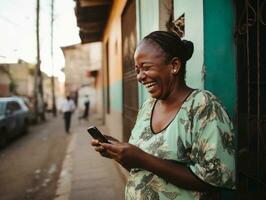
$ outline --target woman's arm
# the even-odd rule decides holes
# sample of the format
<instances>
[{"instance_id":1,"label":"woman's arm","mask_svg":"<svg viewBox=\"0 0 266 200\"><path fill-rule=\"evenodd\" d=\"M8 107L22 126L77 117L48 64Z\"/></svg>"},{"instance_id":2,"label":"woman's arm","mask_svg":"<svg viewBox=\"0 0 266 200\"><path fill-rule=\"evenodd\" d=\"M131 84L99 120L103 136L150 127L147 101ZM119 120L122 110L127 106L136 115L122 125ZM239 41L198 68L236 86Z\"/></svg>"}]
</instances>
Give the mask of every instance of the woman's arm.
<instances>
[{"instance_id":1,"label":"woman's arm","mask_svg":"<svg viewBox=\"0 0 266 200\"><path fill-rule=\"evenodd\" d=\"M141 168L151 172L159 176L175 185L179 186L186 189L200 191L204 191L214 189L211 185L207 184L195 177L189 169L184 165L176 163L156 157L143 151L137 147L133 145L126 143L109 144L105 144L101 143L101 145L107 152L110 157L118 162L123 166L128 169L129 168Z\"/></svg>"}]
</instances>

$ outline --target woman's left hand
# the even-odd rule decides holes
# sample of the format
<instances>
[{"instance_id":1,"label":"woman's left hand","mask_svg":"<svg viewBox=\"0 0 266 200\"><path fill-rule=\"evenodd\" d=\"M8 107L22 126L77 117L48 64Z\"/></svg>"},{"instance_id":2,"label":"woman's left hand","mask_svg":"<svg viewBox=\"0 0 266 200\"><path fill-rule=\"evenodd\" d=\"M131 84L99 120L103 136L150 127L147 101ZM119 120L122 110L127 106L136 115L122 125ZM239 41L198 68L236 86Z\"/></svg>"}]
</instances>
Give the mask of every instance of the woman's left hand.
<instances>
[{"instance_id":1,"label":"woman's left hand","mask_svg":"<svg viewBox=\"0 0 266 200\"><path fill-rule=\"evenodd\" d=\"M113 144L101 143L100 144L105 150L106 148L106 152L110 157L111 158L115 160L123 166L128 169L133 168L141 168L142 161L141 163L141 161L146 153L139 148L135 146L128 143L117 143Z\"/></svg>"}]
</instances>

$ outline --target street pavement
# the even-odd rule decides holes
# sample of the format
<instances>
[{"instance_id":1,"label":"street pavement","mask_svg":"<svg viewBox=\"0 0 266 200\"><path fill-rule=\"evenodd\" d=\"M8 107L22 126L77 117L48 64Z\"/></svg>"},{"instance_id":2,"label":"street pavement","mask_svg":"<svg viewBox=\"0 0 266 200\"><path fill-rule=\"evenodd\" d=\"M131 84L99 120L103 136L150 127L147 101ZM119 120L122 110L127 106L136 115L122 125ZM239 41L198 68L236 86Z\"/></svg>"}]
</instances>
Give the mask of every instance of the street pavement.
<instances>
[{"instance_id":1,"label":"street pavement","mask_svg":"<svg viewBox=\"0 0 266 200\"><path fill-rule=\"evenodd\" d=\"M71 129L70 130L71 138L63 164L57 189L55 200L120 200L124 199L124 188L126 180L125 176L120 172L119 167L114 161L100 156L90 144L90 137L86 130L87 127L92 124L96 125L101 131L108 132L107 127L103 125L101 118L94 115L90 121L86 120L80 120L74 115Z\"/></svg>"},{"instance_id":2,"label":"street pavement","mask_svg":"<svg viewBox=\"0 0 266 200\"><path fill-rule=\"evenodd\" d=\"M62 115L58 115L57 117L53 117L51 113L46 113L46 120L30 126L27 134L23 134L15 138L8 143L5 148L0 150L0 200L49 200L53 199L56 191L58 179L61 171L61 167L64 160L66 150L71 139L72 135L66 135L64 129Z\"/></svg>"}]
</instances>

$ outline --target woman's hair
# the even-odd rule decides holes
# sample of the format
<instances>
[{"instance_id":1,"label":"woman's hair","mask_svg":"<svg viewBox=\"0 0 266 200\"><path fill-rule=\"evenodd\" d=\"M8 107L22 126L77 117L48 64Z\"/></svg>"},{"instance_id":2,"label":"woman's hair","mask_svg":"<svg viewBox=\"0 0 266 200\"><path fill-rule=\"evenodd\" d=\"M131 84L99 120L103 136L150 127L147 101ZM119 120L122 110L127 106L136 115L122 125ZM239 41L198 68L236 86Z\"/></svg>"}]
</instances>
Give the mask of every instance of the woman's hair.
<instances>
[{"instance_id":1,"label":"woman's hair","mask_svg":"<svg viewBox=\"0 0 266 200\"><path fill-rule=\"evenodd\" d=\"M194 46L192 42L190 41L185 40L181 40L179 36L176 33L163 31L154 31L144 37L143 41L147 41L155 43L161 48L165 55L166 59L166 63L170 62L175 56L181 60L181 73L184 77L185 73L185 69L186 61L190 59L192 55L194 50Z\"/></svg>"}]
</instances>

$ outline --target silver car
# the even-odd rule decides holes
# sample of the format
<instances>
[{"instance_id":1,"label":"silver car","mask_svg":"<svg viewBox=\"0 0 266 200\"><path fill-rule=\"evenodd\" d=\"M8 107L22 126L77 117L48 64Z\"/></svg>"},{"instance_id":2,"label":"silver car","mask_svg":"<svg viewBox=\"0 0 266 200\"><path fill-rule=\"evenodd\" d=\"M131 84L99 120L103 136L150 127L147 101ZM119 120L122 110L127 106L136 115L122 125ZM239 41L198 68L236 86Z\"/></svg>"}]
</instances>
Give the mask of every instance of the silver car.
<instances>
[{"instance_id":1,"label":"silver car","mask_svg":"<svg viewBox=\"0 0 266 200\"><path fill-rule=\"evenodd\" d=\"M0 98L0 147L4 147L9 140L20 134L27 132L28 125L29 121L29 110L22 98L18 97L3 97L5 98Z\"/></svg>"}]
</instances>

